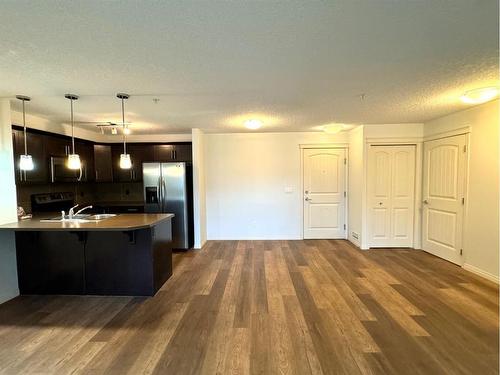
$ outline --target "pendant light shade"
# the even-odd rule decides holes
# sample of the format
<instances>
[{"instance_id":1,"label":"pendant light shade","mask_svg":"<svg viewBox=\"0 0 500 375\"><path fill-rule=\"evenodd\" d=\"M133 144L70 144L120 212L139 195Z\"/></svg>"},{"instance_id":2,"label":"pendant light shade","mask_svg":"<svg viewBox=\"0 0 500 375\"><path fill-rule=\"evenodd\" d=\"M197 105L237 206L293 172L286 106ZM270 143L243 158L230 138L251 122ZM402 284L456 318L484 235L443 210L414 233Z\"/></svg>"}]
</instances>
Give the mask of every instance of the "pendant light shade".
<instances>
[{"instance_id":1,"label":"pendant light shade","mask_svg":"<svg viewBox=\"0 0 500 375\"><path fill-rule=\"evenodd\" d=\"M23 119L23 124L24 146L24 154L20 155L20 159L19 164L20 170L26 171L30 171L34 169L34 165L33 161L32 156L27 153L26 125L25 112L25 102L31 100L30 97L22 95L17 95L16 98L22 101Z\"/></svg>"},{"instance_id":2,"label":"pendant light shade","mask_svg":"<svg viewBox=\"0 0 500 375\"><path fill-rule=\"evenodd\" d=\"M131 157L130 159L130 154L121 154L120 157L120 168L123 169L130 169L132 166Z\"/></svg>"},{"instance_id":3,"label":"pendant light shade","mask_svg":"<svg viewBox=\"0 0 500 375\"><path fill-rule=\"evenodd\" d=\"M24 171L30 171L34 169L34 165L33 160L31 155L20 155L20 169Z\"/></svg>"},{"instance_id":4,"label":"pendant light shade","mask_svg":"<svg viewBox=\"0 0 500 375\"><path fill-rule=\"evenodd\" d=\"M128 99L130 97L128 94L122 93L118 93L117 96L121 101L122 118L123 142L123 152L120 156L120 168L123 169L129 169L132 167L132 163L131 159L130 154L127 154L126 147L126 136L128 132L125 130L128 129L125 124L124 109L124 100Z\"/></svg>"},{"instance_id":5,"label":"pendant light shade","mask_svg":"<svg viewBox=\"0 0 500 375\"><path fill-rule=\"evenodd\" d=\"M71 121L72 143L72 153L68 155L67 166L70 169L76 170L81 168L81 163L79 155L75 153L74 131L74 125L73 106L73 102L74 100L78 100L79 96L72 94L67 94L66 93L65 98L69 99L71 104Z\"/></svg>"},{"instance_id":6,"label":"pendant light shade","mask_svg":"<svg viewBox=\"0 0 500 375\"><path fill-rule=\"evenodd\" d=\"M69 154L68 157L67 164L67 168L76 170L81 168L81 163L80 158L78 154Z\"/></svg>"}]
</instances>

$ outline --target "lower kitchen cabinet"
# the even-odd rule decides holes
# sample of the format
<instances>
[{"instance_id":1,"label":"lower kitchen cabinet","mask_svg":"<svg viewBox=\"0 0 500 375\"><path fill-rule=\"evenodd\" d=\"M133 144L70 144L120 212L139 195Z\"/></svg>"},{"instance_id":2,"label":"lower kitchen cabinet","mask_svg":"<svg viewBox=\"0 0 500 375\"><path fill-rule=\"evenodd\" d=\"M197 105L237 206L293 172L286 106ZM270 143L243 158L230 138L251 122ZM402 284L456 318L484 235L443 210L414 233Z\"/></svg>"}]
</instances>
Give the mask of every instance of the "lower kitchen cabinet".
<instances>
[{"instance_id":1,"label":"lower kitchen cabinet","mask_svg":"<svg viewBox=\"0 0 500 375\"><path fill-rule=\"evenodd\" d=\"M19 289L21 294L106 295L153 296L172 274L172 245L171 220L164 220L151 227L141 229L122 231L19 231L15 232Z\"/></svg>"}]
</instances>

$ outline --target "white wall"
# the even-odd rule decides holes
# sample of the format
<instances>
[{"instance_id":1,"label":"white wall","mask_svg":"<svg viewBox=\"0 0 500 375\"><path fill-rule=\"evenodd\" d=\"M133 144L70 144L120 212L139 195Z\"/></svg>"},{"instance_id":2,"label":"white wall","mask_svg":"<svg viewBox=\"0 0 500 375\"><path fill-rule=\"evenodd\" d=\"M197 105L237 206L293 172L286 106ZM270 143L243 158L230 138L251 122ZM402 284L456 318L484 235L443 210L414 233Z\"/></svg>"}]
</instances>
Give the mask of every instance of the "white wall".
<instances>
[{"instance_id":1,"label":"white wall","mask_svg":"<svg viewBox=\"0 0 500 375\"><path fill-rule=\"evenodd\" d=\"M364 134L367 141L379 139L383 139L387 140L392 139L396 140L399 139L404 139L406 140L411 139L420 140L423 135L423 131L424 125L421 123L404 123L400 124L371 124L365 125L364 129Z\"/></svg>"},{"instance_id":2,"label":"white wall","mask_svg":"<svg viewBox=\"0 0 500 375\"><path fill-rule=\"evenodd\" d=\"M363 187L365 182L364 167L364 147L365 143L364 132L364 126L358 126L349 132L349 158L348 171L349 177L348 200L349 209L348 210L348 231L348 239L357 246L361 247L363 231L362 225L363 211ZM353 238L353 232L357 233L359 239Z\"/></svg>"},{"instance_id":3,"label":"white wall","mask_svg":"<svg viewBox=\"0 0 500 375\"><path fill-rule=\"evenodd\" d=\"M499 100L491 102L440 118L426 123L424 129L424 135L429 136L466 127L471 127L469 154L469 188L467 197L466 216L464 226L464 268L480 273L489 278L498 280L499 272Z\"/></svg>"},{"instance_id":4,"label":"white wall","mask_svg":"<svg viewBox=\"0 0 500 375\"><path fill-rule=\"evenodd\" d=\"M194 248L198 249L202 248L207 239L206 216L206 191L205 168L205 135L201 129L192 129L192 136L193 168L193 194L194 216Z\"/></svg>"},{"instance_id":5,"label":"white wall","mask_svg":"<svg viewBox=\"0 0 500 375\"><path fill-rule=\"evenodd\" d=\"M300 144L329 143L342 143L347 144L349 140L346 132L334 135L316 132L302 133L249 133L227 134L205 134L206 189L207 207L207 239L302 239L302 202ZM292 192L286 193L284 188L290 188Z\"/></svg>"},{"instance_id":6,"label":"white wall","mask_svg":"<svg viewBox=\"0 0 500 375\"><path fill-rule=\"evenodd\" d=\"M0 180L2 183L0 185L0 224L6 224L17 220L17 208L15 182L13 156L12 143L10 101L3 98L0 102ZM8 232L0 231L0 303L4 302L18 295L19 294L17 274L14 232Z\"/></svg>"}]
</instances>

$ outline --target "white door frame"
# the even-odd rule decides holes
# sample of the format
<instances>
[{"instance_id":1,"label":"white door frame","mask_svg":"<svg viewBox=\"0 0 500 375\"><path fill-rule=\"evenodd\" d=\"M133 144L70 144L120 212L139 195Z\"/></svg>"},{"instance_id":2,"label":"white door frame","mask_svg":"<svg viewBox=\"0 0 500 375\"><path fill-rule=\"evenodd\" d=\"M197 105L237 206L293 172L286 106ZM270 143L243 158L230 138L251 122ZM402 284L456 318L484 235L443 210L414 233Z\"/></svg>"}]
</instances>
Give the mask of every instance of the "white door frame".
<instances>
[{"instance_id":1,"label":"white door frame","mask_svg":"<svg viewBox=\"0 0 500 375\"><path fill-rule=\"evenodd\" d=\"M370 138L366 139L365 147L364 151L365 159L367 159L369 149L371 145L384 146L396 146L411 145L416 147L415 154L415 160L414 213L413 244L413 249L421 249L422 231L422 190L423 176L422 172L423 154L423 139L420 137L410 137L406 138ZM363 193L363 228L365 228L365 234L362 238L364 246L362 248L370 248L369 238L372 236L369 232L370 228L368 224L368 208L367 204L368 194L368 184L365 183ZM364 170L365 181L368 181L368 163L365 161L365 172Z\"/></svg>"},{"instance_id":2,"label":"white door frame","mask_svg":"<svg viewBox=\"0 0 500 375\"><path fill-rule=\"evenodd\" d=\"M347 239L347 234L349 233L348 208L349 197L348 184L349 177L348 174L349 152L348 143L327 143L323 144L299 144L300 158L300 193L299 195L301 211L301 238L304 239L304 196L304 167L303 158L304 154L303 149L343 149L345 152L346 163L344 165L344 188L346 192L345 202L344 209L344 215L346 228L343 239Z\"/></svg>"},{"instance_id":3,"label":"white door frame","mask_svg":"<svg viewBox=\"0 0 500 375\"><path fill-rule=\"evenodd\" d=\"M469 202L469 175L470 153L470 135L473 129L469 126L465 126L457 129L434 134L425 137L423 142L452 137L459 135L465 135L466 139L465 141L466 147L465 177L464 195L465 201L463 213L461 233L462 245L462 254L460 266L465 268L464 265L466 265L467 250L465 246L465 224L467 221ZM420 221L423 225L423 214ZM423 169L422 171L422 187L423 185ZM423 166L423 157L422 159L422 168ZM420 235L423 236L423 231Z\"/></svg>"}]
</instances>

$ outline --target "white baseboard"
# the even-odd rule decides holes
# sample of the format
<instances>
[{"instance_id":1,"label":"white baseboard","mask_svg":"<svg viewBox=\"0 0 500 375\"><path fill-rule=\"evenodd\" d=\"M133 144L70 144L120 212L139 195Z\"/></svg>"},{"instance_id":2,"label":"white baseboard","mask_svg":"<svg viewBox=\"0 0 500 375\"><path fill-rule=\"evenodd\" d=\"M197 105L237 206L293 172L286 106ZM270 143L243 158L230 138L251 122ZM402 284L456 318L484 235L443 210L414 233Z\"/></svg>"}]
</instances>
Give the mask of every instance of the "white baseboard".
<instances>
[{"instance_id":1,"label":"white baseboard","mask_svg":"<svg viewBox=\"0 0 500 375\"><path fill-rule=\"evenodd\" d=\"M361 246L360 242L351 236L349 236L348 239L348 241L352 243L352 244L358 248L361 248Z\"/></svg>"},{"instance_id":2,"label":"white baseboard","mask_svg":"<svg viewBox=\"0 0 500 375\"><path fill-rule=\"evenodd\" d=\"M462 267L466 270L489 280L498 284L500 283L499 281L500 281L499 277L492 274L486 271L480 269L474 266L465 263Z\"/></svg>"}]
</instances>

